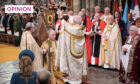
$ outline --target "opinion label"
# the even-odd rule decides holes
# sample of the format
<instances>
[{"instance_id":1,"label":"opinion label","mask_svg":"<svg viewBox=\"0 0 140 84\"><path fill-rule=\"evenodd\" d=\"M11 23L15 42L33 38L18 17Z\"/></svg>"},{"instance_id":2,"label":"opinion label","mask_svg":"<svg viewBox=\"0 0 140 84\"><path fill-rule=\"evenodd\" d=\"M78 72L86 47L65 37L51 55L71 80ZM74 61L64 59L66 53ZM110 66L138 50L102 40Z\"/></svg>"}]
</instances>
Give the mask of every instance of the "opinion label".
<instances>
[{"instance_id":1,"label":"opinion label","mask_svg":"<svg viewBox=\"0 0 140 84\"><path fill-rule=\"evenodd\" d=\"M5 13L33 13L33 5L5 5Z\"/></svg>"}]
</instances>

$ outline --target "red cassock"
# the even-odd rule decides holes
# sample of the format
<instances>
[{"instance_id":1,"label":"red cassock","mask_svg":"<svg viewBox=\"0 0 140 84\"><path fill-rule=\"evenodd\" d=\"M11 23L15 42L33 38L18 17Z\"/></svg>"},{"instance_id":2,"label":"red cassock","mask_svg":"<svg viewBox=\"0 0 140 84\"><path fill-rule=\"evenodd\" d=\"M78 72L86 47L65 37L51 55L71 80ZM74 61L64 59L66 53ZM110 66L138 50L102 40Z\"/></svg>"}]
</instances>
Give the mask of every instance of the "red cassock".
<instances>
[{"instance_id":1,"label":"red cassock","mask_svg":"<svg viewBox=\"0 0 140 84\"><path fill-rule=\"evenodd\" d=\"M91 56L91 52L92 48L91 40L89 35L86 35L86 45L87 55L87 59L90 59L89 57ZM91 29L91 24L90 17L88 16L86 16L86 20L82 20L85 21L86 21L86 32L89 32ZM89 60L88 61L89 64Z\"/></svg>"},{"instance_id":2,"label":"red cassock","mask_svg":"<svg viewBox=\"0 0 140 84\"><path fill-rule=\"evenodd\" d=\"M62 26L61 24L61 20L57 20L56 24L55 25L55 30L57 26L58 28L57 24L58 25L60 26L60 30Z\"/></svg>"},{"instance_id":3,"label":"red cassock","mask_svg":"<svg viewBox=\"0 0 140 84\"><path fill-rule=\"evenodd\" d=\"M87 54L88 59L88 63L92 64L91 62L93 62L92 57L92 50L93 48L91 47L93 47L92 44L93 41L91 40L94 40L94 43L96 39L91 39L91 36L87 35L88 38L86 38L90 41L87 43L88 49L87 48L88 53L87 51L88 55ZM106 25L106 23L104 21L100 20L100 21L99 25L100 23L101 32L103 32ZM95 63L94 64L97 65L98 65L99 61L99 56L96 56L94 61ZM94 20L91 24L90 29L89 28L88 32L91 31L92 28L95 22ZM96 50L97 50L98 49L96 48L95 46L94 49L95 47L96 49L93 50ZM98 47L98 48L99 51L100 49L100 47ZM95 38L96 38L96 37L95 36ZM97 41L96 40L96 42L97 42ZM88 50L89 49L91 50ZM99 54L99 53L98 52L98 54Z\"/></svg>"},{"instance_id":4,"label":"red cassock","mask_svg":"<svg viewBox=\"0 0 140 84\"><path fill-rule=\"evenodd\" d=\"M102 32L103 32L106 25L106 22L102 20L100 20L100 27ZM95 22L94 20L91 25L91 29L92 27Z\"/></svg>"},{"instance_id":5,"label":"red cassock","mask_svg":"<svg viewBox=\"0 0 140 84\"><path fill-rule=\"evenodd\" d=\"M96 36L90 40L93 42L91 44L93 45L94 44L96 45L92 46L91 51L92 54L88 57L89 59L88 58L89 62L90 63L94 65L98 65L99 64L99 60L100 46L100 42L101 40L99 36L100 35ZM106 25L106 24L107 23L102 20L101 19L99 24L101 29L101 32L103 32ZM94 24L95 24L95 21L93 21L91 25L91 29L92 29ZM97 38L97 39L96 40L96 38ZM93 52L94 52L94 53L93 54ZM92 58L92 56L93 56L93 57Z\"/></svg>"},{"instance_id":6,"label":"red cassock","mask_svg":"<svg viewBox=\"0 0 140 84\"><path fill-rule=\"evenodd\" d=\"M54 26L55 30L57 30L57 31L61 30L62 24L61 25L61 20L57 20L56 24ZM59 34L60 33L56 33L56 40L58 40Z\"/></svg>"}]
</instances>

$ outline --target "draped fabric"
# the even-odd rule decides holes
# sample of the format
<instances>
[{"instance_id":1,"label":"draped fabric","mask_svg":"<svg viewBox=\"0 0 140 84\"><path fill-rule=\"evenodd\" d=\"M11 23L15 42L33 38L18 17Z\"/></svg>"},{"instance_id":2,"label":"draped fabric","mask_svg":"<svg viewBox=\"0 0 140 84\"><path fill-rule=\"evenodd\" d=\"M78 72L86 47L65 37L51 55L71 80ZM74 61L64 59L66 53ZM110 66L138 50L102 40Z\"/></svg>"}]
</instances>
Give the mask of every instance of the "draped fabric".
<instances>
[{"instance_id":1,"label":"draped fabric","mask_svg":"<svg viewBox=\"0 0 140 84\"><path fill-rule=\"evenodd\" d=\"M139 74L140 67L139 69L140 57L140 52L139 54L140 48L140 36L138 35L136 35L133 37L132 38L129 45L133 45L132 46L130 50L128 64L127 68L127 72L126 73L125 66L123 64L123 60L121 61L119 75L119 80L122 82L130 83L135 84L139 84L140 80L139 82L140 74L139 76L140 72ZM127 45L127 42L126 43Z\"/></svg>"},{"instance_id":2,"label":"draped fabric","mask_svg":"<svg viewBox=\"0 0 140 84\"><path fill-rule=\"evenodd\" d=\"M42 61L42 53L41 49L33 37L31 33L32 32L26 31L24 32L23 33L21 39L20 47L21 51L27 49L31 50L34 54L35 56L35 58L33 62L33 71L39 71L43 68L42 64L43 66Z\"/></svg>"},{"instance_id":3,"label":"draped fabric","mask_svg":"<svg viewBox=\"0 0 140 84\"><path fill-rule=\"evenodd\" d=\"M42 16L38 16L37 19L37 24L36 22L37 26L36 32L33 33L33 36L39 46L41 46L44 41L48 38L47 30L48 30Z\"/></svg>"},{"instance_id":4,"label":"draped fabric","mask_svg":"<svg viewBox=\"0 0 140 84\"><path fill-rule=\"evenodd\" d=\"M91 63L91 56L92 48L91 39L89 35L86 35L86 48L87 52L86 50L87 54L88 63ZM83 21L83 22L82 26L83 24L86 28L86 32L90 32L91 28L91 23L93 22L90 21L90 17L88 16L86 16Z\"/></svg>"},{"instance_id":5,"label":"draped fabric","mask_svg":"<svg viewBox=\"0 0 140 84\"><path fill-rule=\"evenodd\" d=\"M58 44L56 54L56 61L55 65L60 69L60 72L63 72L67 75L62 79L66 82L69 82L71 84L79 84L83 82L81 81L86 81L87 71L88 66L87 65L86 48L84 34L84 27L80 26L82 25L75 24L65 23L64 26L63 30L60 34L60 36L58 40Z\"/></svg>"}]
</instances>

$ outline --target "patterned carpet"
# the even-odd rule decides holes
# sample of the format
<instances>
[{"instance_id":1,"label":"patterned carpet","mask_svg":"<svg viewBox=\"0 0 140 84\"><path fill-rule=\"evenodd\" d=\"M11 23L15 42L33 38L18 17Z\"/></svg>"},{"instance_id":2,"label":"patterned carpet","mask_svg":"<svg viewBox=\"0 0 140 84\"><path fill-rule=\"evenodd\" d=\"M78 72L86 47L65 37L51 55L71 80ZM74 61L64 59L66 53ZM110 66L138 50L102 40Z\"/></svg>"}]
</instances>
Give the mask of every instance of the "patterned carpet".
<instances>
[{"instance_id":1,"label":"patterned carpet","mask_svg":"<svg viewBox=\"0 0 140 84\"><path fill-rule=\"evenodd\" d=\"M10 45L0 44L0 63L1 63L9 61L13 61L18 59L18 55L20 50L19 47L12 46Z\"/></svg>"}]
</instances>

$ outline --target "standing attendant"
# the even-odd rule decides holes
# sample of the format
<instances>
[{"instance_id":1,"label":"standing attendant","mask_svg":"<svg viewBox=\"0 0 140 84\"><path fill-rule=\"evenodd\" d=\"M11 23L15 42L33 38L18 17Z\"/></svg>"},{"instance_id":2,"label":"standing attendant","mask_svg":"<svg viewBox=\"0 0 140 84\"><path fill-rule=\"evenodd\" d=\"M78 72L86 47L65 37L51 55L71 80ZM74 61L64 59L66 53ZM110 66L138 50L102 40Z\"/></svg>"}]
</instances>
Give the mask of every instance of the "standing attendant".
<instances>
[{"instance_id":1,"label":"standing attendant","mask_svg":"<svg viewBox=\"0 0 140 84\"><path fill-rule=\"evenodd\" d=\"M81 84L82 82L86 82L87 80L87 75L88 73L87 68L88 70L87 62L86 51L86 47L84 35L84 29L85 27L80 25L82 20L80 16L74 16L74 24L71 24L67 22L64 25L64 32L60 33L62 34L60 35L61 39L59 37L58 42L58 44L56 52L56 60L55 65L61 70L59 71L64 73L63 81L64 80L65 82L69 82L71 84Z\"/></svg>"},{"instance_id":2,"label":"standing attendant","mask_svg":"<svg viewBox=\"0 0 140 84\"><path fill-rule=\"evenodd\" d=\"M106 25L106 23L102 20L100 20L100 14L98 13L96 13L94 17L95 19L92 23L90 32L87 34L91 36L92 49L91 56L87 58L91 58L89 59L88 59L92 65L98 65L99 64L99 60L100 46L101 39L102 33L103 32Z\"/></svg>"},{"instance_id":3,"label":"standing attendant","mask_svg":"<svg viewBox=\"0 0 140 84\"><path fill-rule=\"evenodd\" d=\"M105 28L103 32L102 37L100 48L99 64L99 66L101 66L105 68L119 69L118 70L120 69L120 60L122 43L120 30L118 24L117 25L115 21L114 23L114 18L112 15L108 17L108 23Z\"/></svg>"},{"instance_id":4,"label":"standing attendant","mask_svg":"<svg viewBox=\"0 0 140 84\"><path fill-rule=\"evenodd\" d=\"M14 35L14 31L13 27L14 23L13 15L14 14L10 13L9 14L7 17L7 33L10 32L9 34L10 34Z\"/></svg>"},{"instance_id":5,"label":"standing attendant","mask_svg":"<svg viewBox=\"0 0 140 84\"><path fill-rule=\"evenodd\" d=\"M106 25L108 23L108 19L111 14L110 15L110 10L107 6L104 10L104 14L102 15L101 19L106 22Z\"/></svg>"},{"instance_id":6,"label":"standing attendant","mask_svg":"<svg viewBox=\"0 0 140 84\"><path fill-rule=\"evenodd\" d=\"M7 34L7 28L6 30L7 26L7 20L4 10L1 11L0 20L0 28L4 28L4 33Z\"/></svg>"},{"instance_id":7,"label":"standing attendant","mask_svg":"<svg viewBox=\"0 0 140 84\"><path fill-rule=\"evenodd\" d=\"M42 57L42 50L41 49L35 40L32 35L35 30L34 25L34 24L29 22L29 23L26 24L26 30L27 31L23 32L21 39L20 48L21 51L27 49L31 50L34 54L35 56L34 63L33 61L33 65L32 68L33 66L33 71L39 71L43 68Z\"/></svg>"}]
</instances>

